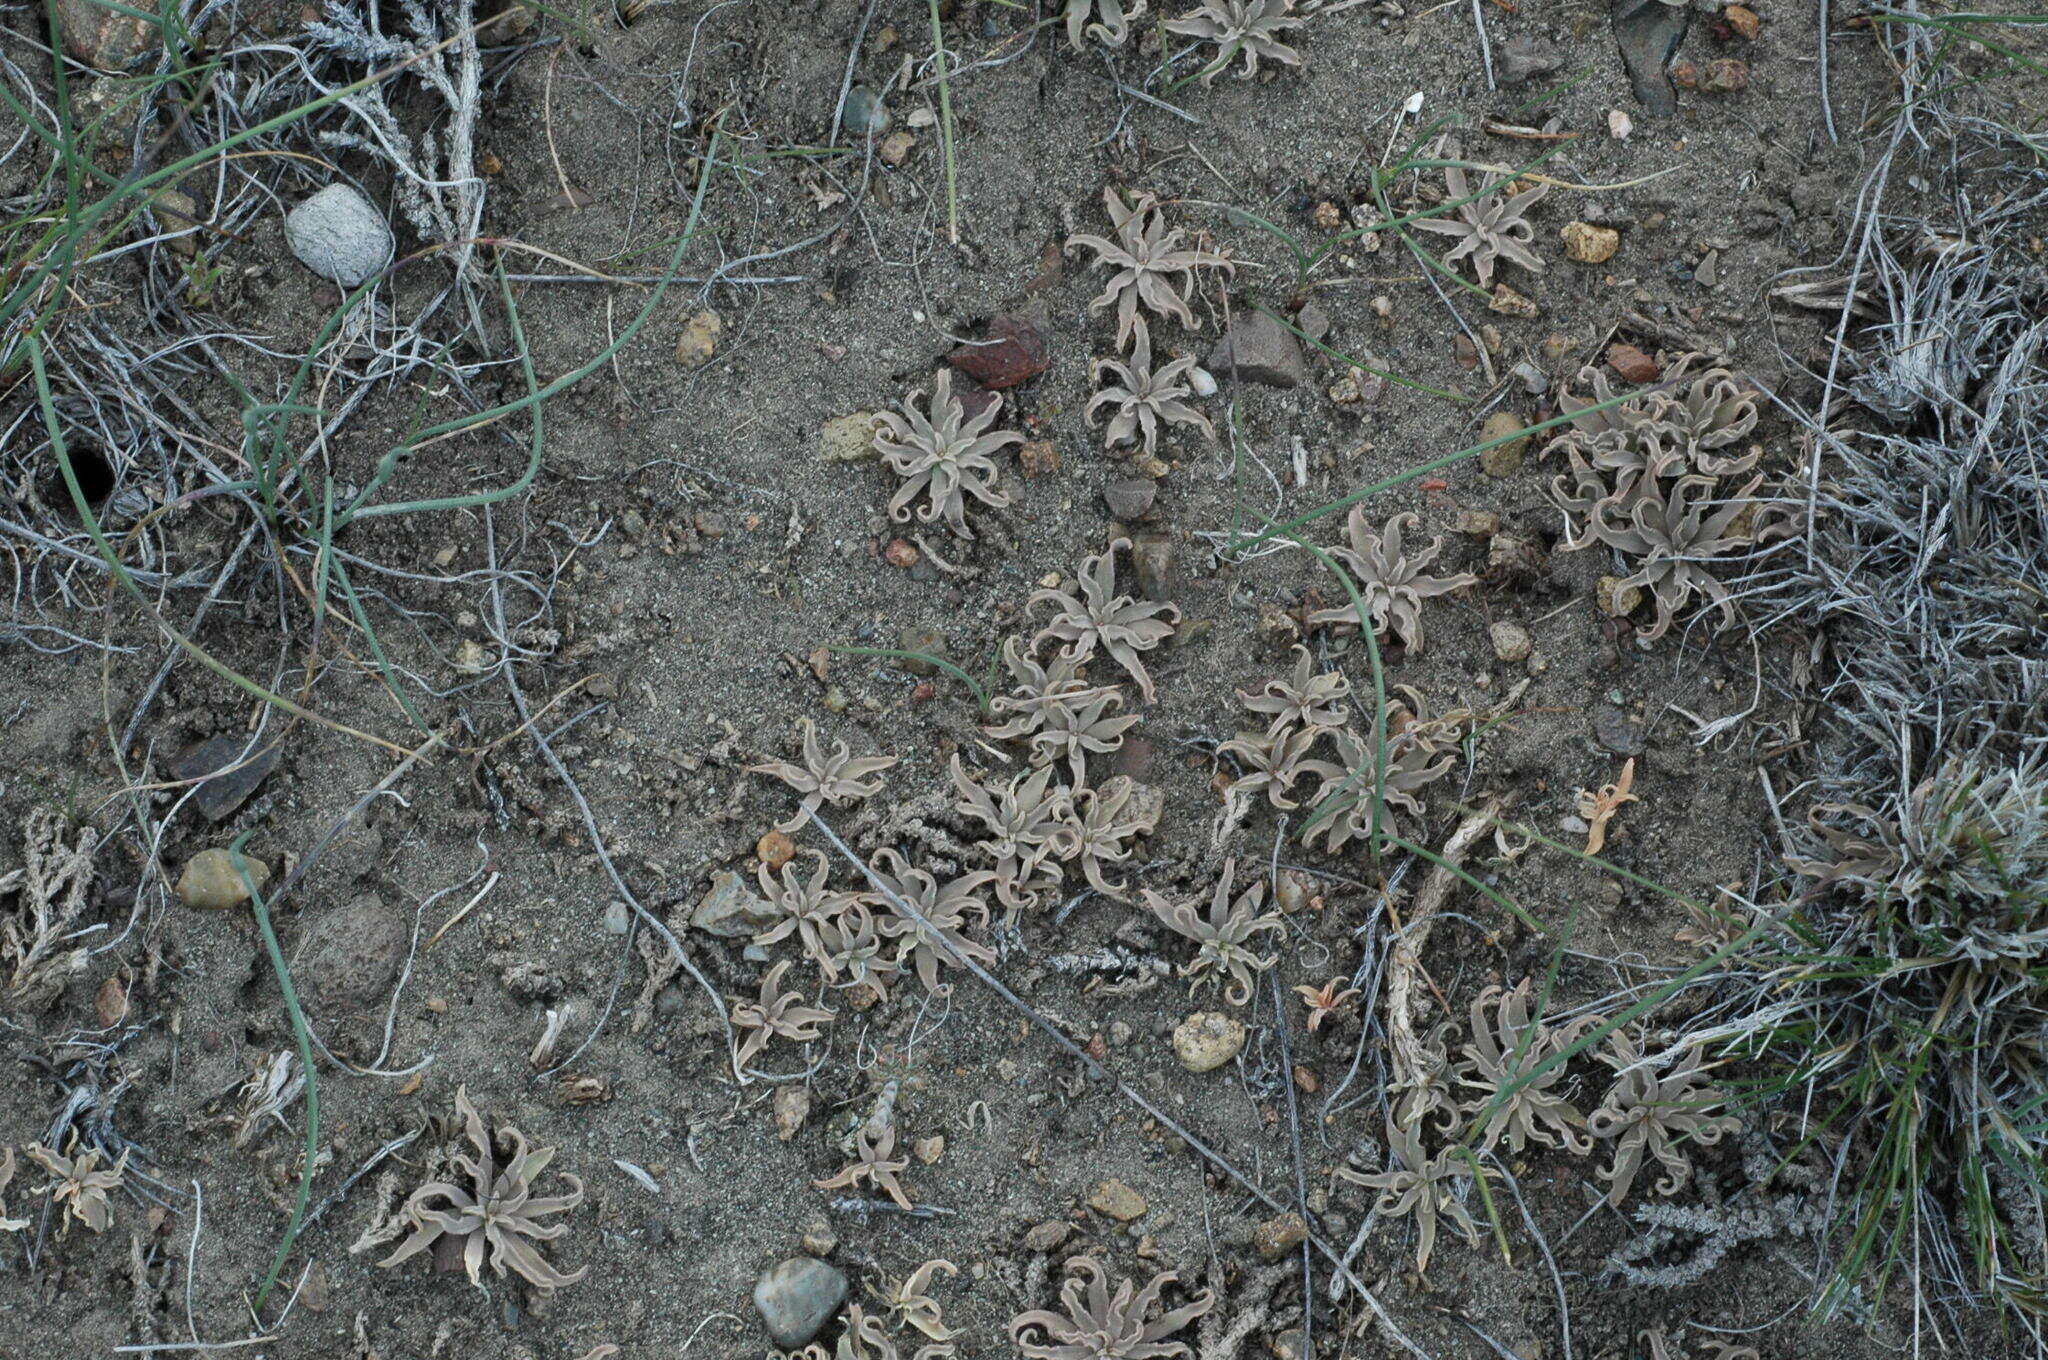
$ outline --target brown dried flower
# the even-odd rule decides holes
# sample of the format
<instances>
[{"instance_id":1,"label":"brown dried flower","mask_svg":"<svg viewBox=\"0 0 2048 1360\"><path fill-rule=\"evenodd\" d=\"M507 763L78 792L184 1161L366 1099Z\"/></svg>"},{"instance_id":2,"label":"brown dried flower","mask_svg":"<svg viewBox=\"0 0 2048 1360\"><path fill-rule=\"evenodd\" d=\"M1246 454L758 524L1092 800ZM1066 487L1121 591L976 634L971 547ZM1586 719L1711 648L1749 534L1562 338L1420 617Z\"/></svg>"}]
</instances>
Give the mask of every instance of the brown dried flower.
<instances>
[{"instance_id":1,"label":"brown dried flower","mask_svg":"<svg viewBox=\"0 0 2048 1360\"><path fill-rule=\"evenodd\" d=\"M537 1220L574 1209L583 1201L581 1180L564 1172L571 1192L557 1197L535 1197L532 1185L556 1155L553 1148L529 1148L526 1137L512 1125L500 1125L493 1138L463 1087L458 1087L454 1109L477 1156L455 1153L449 1161L466 1174L468 1186L433 1180L413 1191L400 1216L411 1223L412 1235L378 1265L389 1268L425 1251L444 1235L461 1240L464 1267L472 1284L482 1287L481 1272L487 1257L495 1274L502 1278L509 1269L539 1289L553 1289L576 1283L587 1270L564 1275L547 1262L531 1243L557 1239L567 1231L567 1224L544 1225ZM499 1162L499 1144L509 1144L511 1154Z\"/></svg>"},{"instance_id":2,"label":"brown dried flower","mask_svg":"<svg viewBox=\"0 0 2048 1360\"><path fill-rule=\"evenodd\" d=\"M1390 1123L1387 1127L1387 1146L1399 1164L1381 1173L1366 1174L1341 1166L1336 1174L1349 1181L1382 1191L1373 1211L1385 1219L1413 1214L1418 1228L1417 1270L1425 1274L1437 1235L1439 1217L1448 1218L1472 1246L1480 1241L1476 1224L1455 1190L1455 1181L1472 1175L1472 1166L1452 1147L1432 1157L1426 1156L1416 1127Z\"/></svg>"},{"instance_id":3,"label":"brown dried flower","mask_svg":"<svg viewBox=\"0 0 2048 1360\"><path fill-rule=\"evenodd\" d=\"M821 1037L820 1026L831 1022L835 1017L833 1012L805 1005L801 991L783 989L782 979L792 964L787 959L776 962L763 976L756 1001L734 1001L730 1011L730 1020L735 1027L750 1031L735 1052L735 1065L742 1073L775 1036L798 1042L809 1042Z\"/></svg>"},{"instance_id":4,"label":"brown dried flower","mask_svg":"<svg viewBox=\"0 0 2048 1360\"><path fill-rule=\"evenodd\" d=\"M898 1327L909 1326L934 1342L945 1343L960 1335L944 1325L939 1304L929 1296L934 1276L941 1271L948 1277L956 1276L959 1270L952 1262L942 1259L926 1260L903 1280L885 1279L882 1288L873 1292L889 1311L890 1318Z\"/></svg>"},{"instance_id":5,"label":"brown dried flower","mask_svg":"<svg viewBox=\"0 0 2048 1360\"><path fill-rule=\"evenodd\" d=\"M1308 1008L1306 1027L1311 1034L1316 1033L1325 1021L1346 1011L1361 994L1359 988L1347 986L1344 978L1332 978L1320 987L1299 984L1294 989Z\"/></svg>"},{"instance_id":6,"label":"brown dried flower","mask_svg":"<svg viewBox=\"0 0 2048 1360\"><path fill-rule=\"evenodd\" d=\"M1010 498L995 488L1000 473L989 455L1005 447L1023 442L1022 435L1012 431L988 432L1000 411L1000 403L992 403L971 418L951 390L951 370L940 370L925 412L916 407L922 391L913 392L901 405L901 414L883 413L875 417L874 446L894 473L906 479L889 501L890 517L900 523L912 519L911 503L923 494L927 501L913 513L920 522L929 524L942 518L958 537L975 538L964 517L968 496L994 509L1010 505Z\"/></svg>"},{"instance_id":7,"label":"brown dried flower","mask_svg":"<svg viewBox=\"0 0 2048 1360\"><path fill-rule=\"evenodd\" d=\"M883 928L866 901L857 897L845 911L819 929L819 952L812 956L829 983L844 989L867 984L882 999L887 1000L889 984L900 974L889 932Z\"/></svg>"},{"instance_id":8,"label":"brown dried flower","mask_svg":"<svg viewBox=\"0 0 2048 1360\"><path fill-rule=\"evenodd\" d=\"M1166 1340L1193 1320L1209 1312L1216 1302L1213 1292L1205 1290L1193 1303L1162 1312L1154 1321L1146 1321L1166 1287L1179 1278L1172 1272L1161 1273L1140 1290L1132 1280L1120 1280L1113 1295L1103 1267L1090 1257L1074 1257L1065 1263L1069 1276L1060 1290L1064 1314L1042 1309L1024 1312L1013 1319L1010 1328L1013 1343L1028 1360L1156 1360L1193 1354L1185 1344Z\"/></svg>"},{"instance_id":9,"label":"brown dried flower","mask_svg":"<svg viewBox=\"0 0 2048 1360\"><path fill-rule=\"evenodd\" d=\"M1117 538L1101 553L1085 558L1077 574L1079 596L1055 589L1040 589L1029 598L1032 606L1049 601L1060 608L1030 644L1035 652L1048 639L1068 643L1067 654L1075 665L1085 662L1099 646L1137 682L1147 703L1156 698L1152 681L1138 654L1153 649L1170 635L1181 614L1173 604L1146 602L1116 592L1115 559L1118 550L1131 547L1129 539Z\"/></svg>"},{"instance_id":10,"label":"brown dried flower","mask_svg":"<svg viewBox=\"0 0 2048 1360\"><path fill-rule=\"evenodd\" d=\"M1147 12L1148 0L1131 0L1128 9L1118 0L1064 0L1064 22L1070 46L1078 51L1081 47L1083 34L1109 47L1121 47L1127 39L1129 21L1140 18Z\"/></svg>"},{"instance_id":11,"label":"brown dried flower","mask_svg":"<svg viewBox=\"0 0 2048 1360\"><path fill-rule=\"evenodd\" d=\"M757 867L757 880L764 898L781 914L781 919L752 937L752 943L764 947L795 934L804 953L815 959L821 956L824 946L822 932L857 900L857 895L828 887L830 861L819 851L807 850L815 865L808 882L800 879L798 861L792 860L782 866L778 880L765 865Z\"/></svg>"},{"instance_id":12,"label":"brown dried flower","mask_svg":"<svg viewBox=\"0 0 2048 1360\"><path fill-rule=\"evenodd\" d=\"M953 879L942 886L927 871L910 865L896 851L885 848L875 856L877 876L924 918L924 922L891 906L891 916L882 923L883 933L897 938L896 965L901 969L913 967L928 990L940 990L939 968L953 962L945 947L984 964L996 962L994 952L964 936L970 913L980 925L988 922L988 906L975 894L996 878L990 871L975 871Z\"/></svg>"},{"instance_id":13,"label":"brown dried flower","mask_svg":"<svg viewBox=\"0 0 2048 1360\"><path fill-rule=\"evenodd\" d=\"M1458 206L1456 219L1443 216L1419 218L1411 223L1415 228L1460 238L1442 259L1448 266L1469 255L1479 284L1489 284L1497 260L1504 259L1537 273L1545 269L1542 260L1527 247L1534 235L1534 226L1525 219L1529 209L1547 195L1549 185L1539 184L1516 194L1507 192L1507 176L1487 174L1476 197ZM1450 200L1465 199L1473 193L1462 168L1452 167L1445 171Z\"/></svg>"},{"instance_id":14,"label":"brown dried flower","mask_svg":"<svg viewBox=\"0 0 2048 1360\"><path fill-rule=\"evenodd\" d=\"M1064 875L1054 856L1065 825L1069 794L1065 786L1050 786L1051 766L1013 778L1007 788L993 795L968 775L956 753L950 768L959 795L955 810L981 823L992 835L976 844L994 863L993 881L997 897L1011 915L1038 907L1042 889L1057 887Z\"/></svg>"},{"instance_id":15,"label":"brown dried flower","mask_svg":"<svg viewBox=\"0 0 2048 1360\"><path fill-rule=\"evenodd\" d=\"M1201 898L1175 903L1148 889L1140 892L1143 903L1164 925L1200 946L1195 959L1181 969L1181 977L1192 978L1191 993L1206 983L1216 985L1225 974L1232 980L1224 995L1231 1005L1243 1005L1250 999L1256 975L1272 967L1278 959L1257 955L1249 945L1262 932L1284 933L1285 925L1276 913L1258 913L1267 888L1263 879L1256 879L1233 900L1232 891L1236 858L1226 860L1218 882L1211 894L1206 915L1201 911Z\"/></svg>"},{"instance_id":16,"label":"brown dried flower","mask_svg":"<svg viewBox=\"0 0 2048 1360\"><path fill-rule=\"evenodd\" d=\"M854 1133L858 1159L831 1178L812 1182L817 1189L853 1188L864 1180L886 1195L900 1208L907 1210L915 1207L897 1176L909 1165L908 1158L894 1158L897 1135L894 1123L889 1121L875 1134L864 1124Z\"/></svg>"},{"instance_id":17,"label":"brown dried flower","mask_svg":"<svg viewBox=\"0 0 2048 1360\"><path fill-rule=\"evenodd\" d=\"M1338 729L1347 723L1350 711L1343 701L1351 695L1350 681L1339 671L1315 672L1313 657L1305 646L1295 645L1296 660L1289 677L1270 679L1257 691L1238 690L1239 701L1246 710L1269 718L1268 735L1276 735L1288 729Z\"/></svg>"},{"instance_id":18,"label":"brown dried flower","mask_svg":"<svg viewBox=\"0 0 2048 1360\"><path fill-rule=\"evenodd\" d=\"M1620 1073L1600 1108L1587 1119L1594 1137L1615 1142L1611 1166L1597 1173L1610 1183L1608 1204L1621 1206L1647 1154L1656 1158L1669 1174L1656 1181L1657 1194L1676 1195L1690 1177L1692 1166L1679 1147L1684 1138L1708 1146L1742 1126L1737 1117L1710 1113L1726 1102L1723 1093L1704 1083L1702 1051L1695 1045L1660 1075L1644 1062L1636 1043L1618 1030L1610 1039L1610 1048L1598 1056Z\"/></svg>"},{"instance_id":19,"label":"brown dried flower","mask_svg":"<svg viewBox=\"0 0 2048 1360\"><path fill-rule=\"evenodd\" d=\"M1561 1144L1577 1156L1591 1152L1591 1141L1583 1136L1587 1118L1553 1089L1566 1075L1562 1064L1532 1079L1527 1075L1541 1063L1568 1046L1582 1029L1598 1021L1592 1017L1557 1030L1531 1020L1532 983L1526 979L1510 992L1496 985L1485 988L1470 1006L1471 1041L1461 1048L1465 1060L1456 1067L1457 1081L1482 1093L1462 1107L1471 1116L1493 1109L1480 1135L1480 1146L1490 1146L1505 1133L1509 1147L1519 1154L1530 1141L1549 1148ZM1513 1093L1493 1104L1504 1089Z\"/></svg>"},{"instance_id":20,"label":"brown dried flower","mask_svg":"<svg viewBox=\"0 0 2048 1360\"><path fill-rule=\"evenodd\" d=\"M1217 751L1237 758L1245 772L1230 784L1227 795L1233 815L1240 814L1261 791L1275 809L1291 810L1299 804L1288 796L1293 784L1310 768L1306 758L1321 734L1316 728L1263 733L1241 732L1235 739L1221 744Z\"/></svg>"},{"instance_id":21,"label":"brown dried flower","mask_svg":"<svg viewBox=\"0 0 2048 1360\"><path fill-rule=\"evenodd\" d=\"M1422 600L1440 596L1477 583L1478 577L1464 572L1447 578L1424 575L1422 570L1432 564L1441 551L1442 536L1432 539L1429 547L1405 555L1402 534L1420 521L1413 512L1399 513L1388 519L1382 533L1372 530L1361 507L1353 507L1347 521L1348 546L1332 546L1328 552L1350 569L1376 634L1390 632L1412 652L1420 653L1424 644L1420 613ZM1313 625L1361 626L1359 612L1347 601L1344 606L1312 612L1308 621Z\"/></svg>"},{"instance_id":22,"label":"brown dried flower","mask_svg":"<svg viewBox=\"0 0 2048 1360\"><path fill-rule=\"evenodd\" d=\"M1086 404L1083 418L1092 429L1099 406L1116 407L1105 432L1107 448L1140 440L1147 456L1154 455L1161 423L1194 425L1213 439L1215 430L1207 419L1181 399L1191 394L1182 378L1195 367L1196 359L1187 355L1154 369L1149 329L1141 316L1135 320L1135 342L1129 361L1102 357L1091 366L1095 381L1100 382L1105 374L1115 377L1120 384L1101 388Z\"/></svg>"},{"instance_id":23,"label":"brown dried flower","mask_svg":"<svg viewBox=\"0 0 2048 1360\"><path fill-rule=\"evenodd\" d=\"M1244 61L1238 79L1254 78L1261 58L1297 68L1303 62L1300 52L1280 39L1281 34L1307 21L1289 15L1293 0L1207 0L1183 18L1165 23L1167 32L1216 44L1219 54L1200 72L1204 86L1209 85L1241 55Z\"/></svg>"},{"instance_id":24,"label":"brown dried flower","mask_svg":"<svg viewBox=\"0 0 2048 1360\"><path fill-rule=\"evenodd\" d=\"M63 1228L67 1230L72 1221L81 1222L94 1233L104 1232L112 1223L112 1206L108 1194L122 1185L128 1153L125 1149L110 1169L101 1170L102 1155L95 1149L81 1149L75 1136L67 1156L39 1143L28 1143L23 1150L29 1158L56 1179L42 1189L63 1212Z\"/></svg>"},{"instance_id":25,"label":"brown dried flower","mask_svg":"<svg viewBox=\"0 0 2048 1360\"><path fill-rule=\"evenodd\" d=\"M1148 824L1125 812L1135 791L1130 780L1119 777L1100 788L1082 788L1074 794L1066 814L1062 835L1056 846L1061 858L1078 862L1083 876L1095 890L1115 900L1124 900L1122 885L1109 882L1104 866L1129 860L1131 852L1124 842L1148 830Z\"/></svg>"},{"instance_id":26,"label":"brown dried flower","mask_svg":"<svg viewBox=\"0 0 2048 1360\"><path fill-rule=\"evenodd\" d=\"M1232 275L1235 265L1225 256L1197 249L1179 249L1183 229L1167 229L1156 198L1142 193L1128 205L1114 188L1104 189L1104 200L1117 240L1084 233L1068 237L1064 245L1069 254L1079 246L1095 252L1097 263L1114 271L1102 294L1089 304L1092 312L1114 305L1118 318L1117 345L1121 351L1134 333L1140 302L1157 316L1174 318L1192 330L1196 323L1188 304L1197 269L1210 268ZM1173 285L1174 276L1181 277L1178 289Z\"/></svg>"},{"instance_id":27,"label":"brown dried flower","mask_svg":"<svg viewBox=\"0 0 2048 1360\"><path fill-rule=\"evenodd\" d=\"M775 828L788 834L806 823L807 813L826 803L835 807L866 799L882 789L882 781L868 778L899 763L896 757L851 758L846 742L837 742L830 756L824 752L814 722L807 717L801 720L803 765L773 760L746 770L780 779L805 796L797 813Z\"/></svg>"}]
</instances>

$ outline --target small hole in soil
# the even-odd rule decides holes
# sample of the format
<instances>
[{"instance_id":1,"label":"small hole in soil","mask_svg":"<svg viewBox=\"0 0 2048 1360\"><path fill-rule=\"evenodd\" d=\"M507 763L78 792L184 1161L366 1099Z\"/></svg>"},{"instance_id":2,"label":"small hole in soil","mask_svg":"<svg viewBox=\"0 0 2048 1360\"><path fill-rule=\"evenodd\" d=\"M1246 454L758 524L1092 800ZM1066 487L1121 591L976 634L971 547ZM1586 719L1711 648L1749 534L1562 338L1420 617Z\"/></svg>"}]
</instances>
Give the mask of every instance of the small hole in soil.
<instances>
[{"instance_id":1,"label":"small hole in soil","mask_svg":"<svg viewBox=\"0 0 2048 1360\"><path fill-rule=\"evenodd\" d=\"M116 473L112 464L98 448L91 445L75 445L68 448L69 457L81 491L89 505L98 510L113 491L116 481ZM53 455L51 468L44 490L45 498L54 506L69 507L73 504L62 472Z\"/></svg>"}]
</instances>

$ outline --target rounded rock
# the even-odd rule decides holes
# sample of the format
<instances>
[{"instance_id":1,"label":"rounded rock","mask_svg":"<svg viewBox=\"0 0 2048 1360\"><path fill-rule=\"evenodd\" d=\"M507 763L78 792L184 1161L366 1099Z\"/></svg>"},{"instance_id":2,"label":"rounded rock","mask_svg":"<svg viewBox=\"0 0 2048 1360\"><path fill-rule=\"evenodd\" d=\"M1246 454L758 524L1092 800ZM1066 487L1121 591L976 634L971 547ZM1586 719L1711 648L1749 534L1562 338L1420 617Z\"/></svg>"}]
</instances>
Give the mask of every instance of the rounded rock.
<instances>
[{"instance_id":1,"label":"rounded rock","mask_svg":"<svg viewBox=\"0 0 2048 1360\"><path fill-rule=\"evenodd\" d=\"M1620 235L1614 228L1598 226L1582 221L1572 221L1560 229L1567 257L1575 263L1594 265L1605 263L1613 258L1619 249Z\"/></svg>"},{"instance_id":2,"label":"rounded rock","mask_svg":"<svg viewBox=\"0 0 2048 1360\"><path fill-rule=\"evenodd\" d=\"M1156 494L1156 483L1143 477L1112 481L1103 488L1102 495L1106 506L1116 519L1128 522L1142 519L1150 513Z\"/></svg>"},{"instance_id":3,"label":"rounded rock","mask_svg":"<svg viewBox=\"0 0 2048 1360\"><path fill-rule=\"evenodd\" d=\"M829 1323L846 1301L849 1286L846 1276L831 1264L813 1257L797 1257L785 1260L764 1273L753 1290L753 1301L776 1346L789 1351L807 1344Z\"/></svg>"},{"instance_id":4,"label":"rounded rock","mask_svg":"<svg viewBox=\"0 0 2048 1360\"><path fill-rule=\"evenodd\" d=\"M1489 636L1496 658L1505 663L1516 663L1526 660L1533 651L1533 641L1527 629L1519 623L1504 620L1490 625Z\"/></svg>"},{"instance_id":5,"label":"rounded rock","mask_svg":"<svg viewBox=\"0 0 2048 1360\"><path fill-rule=\"evenodd\" d=\"M332 184L292 208L285 221L286 242L293 255L318 275L347 288L354 288L382 271L394 256L394 239L391 230L370 200L349 184Z\"/></svg>"},{"instance_id":6,"label":"rounded rock","mask_svg":"<svg viewBox=\"0 0 2048 1360\"><path fill-rule=\"evenodd\" d=\"M1197 1012L1186 1017L1173 1031L1172 1042L1176 1055L1187 1070L1194 1073L1206 1073L1226 1064L1242 1050L1247 1035L1244 1025L1230 1016L1215 1012Z\"/></svg>"},{"instance_id":7,"label":"rounded rock","mask_svg":"<svg viewBox=\"0 0 2048 1360\"><path fill-rule=\"evenodd\" d=\"M178 899L189 907L212 910L230 909L249 899L249 894L235 862L235 855L226 849L212 848L199 851L187 864L176 887ZM269 865L258 859L243 854L242 859L250 880L260 889L270 876Z\"/></svg>"}]
</instances>

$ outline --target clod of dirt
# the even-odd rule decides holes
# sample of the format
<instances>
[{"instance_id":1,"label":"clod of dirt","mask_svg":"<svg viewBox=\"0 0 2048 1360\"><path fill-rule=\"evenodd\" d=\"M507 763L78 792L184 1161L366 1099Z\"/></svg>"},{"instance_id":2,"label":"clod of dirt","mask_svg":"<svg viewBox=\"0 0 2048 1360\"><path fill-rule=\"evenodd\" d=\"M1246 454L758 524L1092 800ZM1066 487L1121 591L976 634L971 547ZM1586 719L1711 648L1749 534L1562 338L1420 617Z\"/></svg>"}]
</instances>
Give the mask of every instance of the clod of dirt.
<instances>
[{"instance_id":1,"label":"clod of dirt","mask_svg":"<svg viewBox=\"0 0 2048 1360\"><path fill-rule=\"evenodd\" d=\"M381 271L390 262L395 247L392 232L374 205L359 191L347 184L333 184L300 203L285 217L286 242L293 255L315 273L346 288L356 287Z\"/></svg>"},{"instance_id":2,"label":"clod of dirt","mask_svg":"<svg viewBox=\"0 0 2048 1360\"><path fill-rule=\"evenodd\" d=\"M1618 250L1620 237L1616 230L1580 221L1572 221L1559 230L1568 260L1583 264L1600 264L1612 259Z\"/></svg>"},{"instance_id":3,"label":"clod of dirt","mask_svg":"<svg viewBox=\"0 0 2048 1360\"><path fill-rule=\"evenodd\" d=\"M1253 1246L1258 1255L1267 1262L1277 1261L1299 1247L1307 1235L1307 1225L1299 1213L1289 1211L1260 1224L1253 1234Z\"/></svg>"},{"instance_id":4,"label":"clod of dirt","mask_svg":"<svg viewBox=\"0 0 2048 1360\"><path fill-rule=\"evenodd\" d=\"M1219 375L1281 388L1297 387L1307 380L1305 362L1298 340L1281 322L1264 312L1241 313L1208 357L1208 368Z\"/></svg>"},{"instance_id":5,"label":"clod of dirt","mask_svg":"<svg viewBox=\"0 0 2048 1360\"><path fill-rule=\"evenodd\" d=\"M1642 724L1616 705L1602 703L1594 711L1592 722L1596 741L1605 749L1618 755L1631 757L1642 754L1646 745Z\"/></svg>"},{"instance_id":6,"label":"clod of dirt","mask_svg":"<svg viewBox=\"0 0 2048 1360\"><path fill-rule=\"evenodd\" d=\"M837 1313L848 1297L849 1286L846 1276L831 1264L813 1257L797 1257L783 1261L766 1272L753 1289L753 1301L773 1341L780 1348L791 1350L809 1343Z\"/></svg>"},{"instance_id":7,"label":"clod of dirt","mask_svg":"<svg viewBox=\"0 0 2048 1360\"><path fill-rule=\"evenodd\" d=\"M1497 53L1496 72L1500 82L1507 85L1520 84L1539 76L1551 74L1563 66L1563 58L1555 49L1527 37L1518 37L1503 44Z\"/></svg>"},{"instance_id":8,"label":"clod of dirt","mask_svg":"<svg viewBox=\"0 0 2048 1360\"><path fill-rule=\"evenodd\" d=\"M1151 510L1156 494L1156 483L1143 477L1112 481L1103 488L1102 494L1105 505L1114 518L1128 522L1143 519Z\"/></svg>"},{"instance_id":9,"label":"clod of dirt","mask_svg":"<svg viewBox=\"0 0 2048 1360\"><path fill-rule=\"evenodd\" d=\"M409 943L409 927L402 916L375 897L368 894L315 918L294 951L293 975L317 1010L337 1017L366 1009L382 1000L396 977Z\"/></svg>"},{"instance_id":10,"label":"clod of dirt","mask_svg":"<svg viewBox=\"0 0 2048 1360\"><path fill-rule=\"evenodd\" d=\"M988 390L1001 390L1016 386L1044 372L1050 365L1049 344L1043 331L1027 319L1005 313L988 323L985 341L960 345L946 356L946 361Z\"/></svg>"},{"instance_id":11,"label":"clod of dirt","mask_svg":"<svg viewBox=\"0 0 2048 1360\"><path fill-rule=\"evenodd\" d=\"M867 411L856 411L824 422L819 431L819 447L822 460L828 463L847 463L869 461L879 456L872 442L875 413Z\"/></svg>"},{"instance_id":12,"label":"clod of dirt","mask_svg":"<svg viewBox=\"0 0 2048 1360\"><path fill-rule=\"evenodd\" d=\"M1216 1012L1196 1012L1184 1018L1173 1030L1172 1044L1177 1057L1188 1071L1199 1074L1215 1070L1232 1060L1243 1048L1246 1038L1246 1029L1242 1023L1225 1014Z\"/></svg>"},{"instance_id":13,"label":"clod of dirt","mask_svg":"<svg viewBox=\"0 0 2048 1360\"><path fill-rule=\"evenodd\" d=\"M750 887L746 879L737 871L726 869L712 874L710 888L692 913L691 926L717 938L730 939L749 938L775 924L779 913Z\"/></svg>"},{"instance_id":14,"label":"clod of dirt","mask_svg":"<svg viewBox=\"0 0 2048 1360\"><path fill-rule=\"evenodd\" d=\"M1527 434L1516 435L1525 428L1525 422L1511 412L1497 412L1487 418L1481 430L1482 442L1500 439L1505 441L1479 453L1479 465L1487 475L1497 478L1509 477L1519 470L1531 439Z\"/></svg>"},{"instance_id":15,"label":"clod of dirt","mask_svg":"<svg viewBox=\"0 0 2048 1360\"><path fill-rule=\"evenodd\" d=\"M1089 1196L1088 1207L1119 1222L1131 1222L1144 1215L1149 1207L1143 1195L1120 1179L1111 1178L1098 1183Z\"/></svg>"},{"instance_id":16,"label":"clod of dirt","mask_svg":"<svg viewBox=\"0 0 2048 1360\"><path fill-rule=\"evenodd\" d=\"M226 910L248 900L249 894L236 865L234 855L225 849L212 848L199 851L188 863L175 889L179 900L189 907L213 910ZM249 878L259 889L267 882L270 872L268 864L244 854L241 859Z\"/></svg>"},{"instance_id":17,"label":"clod of dirt","mask_svg":"<svg viewBox=\"0 0 2048 1360\"><path fill-rule=\"evenodd\" d=\"M693 368L706 362L714 356L722 329L722 318L714 311L706 309L696 313L687 320L676 345L675 358L681 364Z\"/></svg>"},{"instance_id":18,"label":"clod of dirt","mask_svg":"<svg viewBox=\"0 0 2048 1360\"><path fill-rule=\"evenodd\" d=\"M219 735L197 744L182 754L173 766L173 775L181 781L199 781L192 799L209 821L220 821L241 806L277 764L280 748L276 740L257 744L252 751L247 736Z\"/></svg>"}]
</instances>

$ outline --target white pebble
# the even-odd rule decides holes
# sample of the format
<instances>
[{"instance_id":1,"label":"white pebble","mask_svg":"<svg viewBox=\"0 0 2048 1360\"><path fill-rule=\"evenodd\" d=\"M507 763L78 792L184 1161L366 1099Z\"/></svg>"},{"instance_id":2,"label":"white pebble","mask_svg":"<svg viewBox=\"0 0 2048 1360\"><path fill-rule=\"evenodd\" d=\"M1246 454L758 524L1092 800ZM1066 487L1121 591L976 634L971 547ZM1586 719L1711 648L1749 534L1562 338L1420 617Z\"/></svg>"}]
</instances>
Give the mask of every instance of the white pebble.
<instances>
[{"instance_id":1,"label":"white pebble","mask_svg":"<svg viewBox=\"0 0 2048 1360\"><path fill-rule=\"evenodd\" d=\"M293 254L313 272L344 287L355 288L384 269L394 255L394 240L391 230L370 200L350 185L334 183L295 206L285 218L286 243Z\"/></svg>"}]
</instances>

